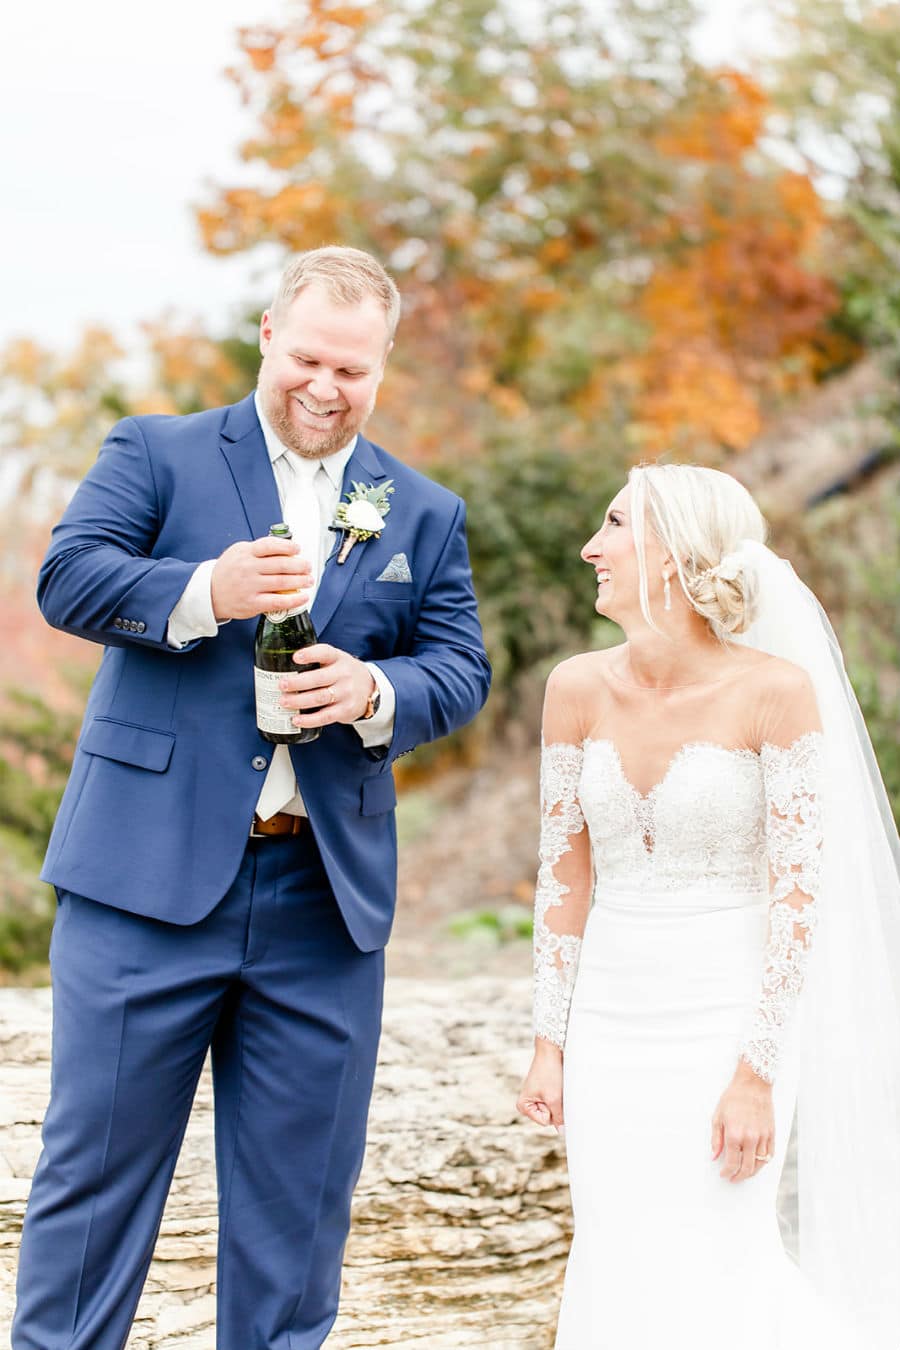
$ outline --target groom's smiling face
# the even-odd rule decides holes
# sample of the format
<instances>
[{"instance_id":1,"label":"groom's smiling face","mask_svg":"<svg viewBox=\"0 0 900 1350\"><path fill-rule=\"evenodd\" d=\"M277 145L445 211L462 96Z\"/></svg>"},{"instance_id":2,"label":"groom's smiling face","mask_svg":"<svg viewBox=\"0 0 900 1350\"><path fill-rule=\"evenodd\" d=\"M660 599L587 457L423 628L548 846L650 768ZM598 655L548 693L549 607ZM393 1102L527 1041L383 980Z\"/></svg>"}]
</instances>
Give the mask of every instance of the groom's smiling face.
<instances>
[{"instance_id":1,"label":"groom's smiling face","mask_svg":"<svg viewBox=\"0 0 900 1350\"><path fill-rule=\"evenodd\" d=\"M349 304L337 302L324 285L315 282L306 287L284 308L265 312L260 323L260 347L263 357L257 382L263 412L281 442L305 458L318 459L340 450L365 424L373 409L390 345L384 308L374 296Z\"/></svg>"}]
</instances>

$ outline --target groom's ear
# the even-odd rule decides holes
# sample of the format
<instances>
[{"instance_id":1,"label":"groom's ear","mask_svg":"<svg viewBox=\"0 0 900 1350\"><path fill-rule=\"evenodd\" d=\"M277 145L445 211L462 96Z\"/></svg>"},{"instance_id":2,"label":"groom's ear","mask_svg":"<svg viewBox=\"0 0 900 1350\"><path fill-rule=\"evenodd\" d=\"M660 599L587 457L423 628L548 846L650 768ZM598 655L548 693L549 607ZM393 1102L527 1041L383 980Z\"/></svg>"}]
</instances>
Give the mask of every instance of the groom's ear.
<instances>
[{"instance_id":1,"label":"groom's ear","mask_svg":"<svg viewBox=\"0 0 900 1350\"><path fill-rule=\"evenodd\" d=\"M274 328L271 311L264 311L260 321L259 340L259 347L262 354L265 354L271 342L273 334Z\"/></svg>"}]
</instances>

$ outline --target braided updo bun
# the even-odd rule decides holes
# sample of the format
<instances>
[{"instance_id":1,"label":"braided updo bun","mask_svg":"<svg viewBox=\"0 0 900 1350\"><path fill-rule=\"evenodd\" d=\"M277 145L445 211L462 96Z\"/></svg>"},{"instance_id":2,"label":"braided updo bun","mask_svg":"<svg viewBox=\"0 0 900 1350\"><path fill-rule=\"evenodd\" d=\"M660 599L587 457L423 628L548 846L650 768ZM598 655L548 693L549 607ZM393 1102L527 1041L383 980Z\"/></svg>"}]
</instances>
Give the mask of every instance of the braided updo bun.
<instances>
[{"instance_id":1,"label":"braided updo bun","mask_svg":"<svg viewBox=\"0 0 900 1350\"><path fill-rule=\"evenodd\" d=\"M694 609L707 620L714 632L721 637L742 633L749 627L756 615L757 601L757 588L754 570L746 568L739 552L725 557L720 564L703 569L692 576L686 571L684 583L687 595Z\"/></svg>"},{"instance_id":2,"label":"braided updo bun","mask_svg":"<svg viewBox=\"0 0 900 1350\"><path fill-rule=\"evenodd\" d=\"M633 468L628 476L633 494L635 537L641 583L641 603L645 618L655 628L647 598L646 565L643 538L644 518L675 563L678 582L691 607L707 621L713 633L723 641L748 629L756 615L758 602L754 568L740 546L745 539L765 543L766 523L753 497L737 479L721 471L697 466L652 464Z\"/></svg>"}]
</instances>

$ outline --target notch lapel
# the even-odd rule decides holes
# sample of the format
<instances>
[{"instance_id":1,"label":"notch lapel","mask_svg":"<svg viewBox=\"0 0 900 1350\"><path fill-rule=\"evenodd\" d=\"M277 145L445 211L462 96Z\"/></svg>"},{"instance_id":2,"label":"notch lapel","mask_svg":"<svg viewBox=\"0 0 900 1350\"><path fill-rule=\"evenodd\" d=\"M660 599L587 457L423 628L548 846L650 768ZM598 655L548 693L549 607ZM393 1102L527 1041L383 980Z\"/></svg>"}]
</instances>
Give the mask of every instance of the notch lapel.
<instances>
[{"instance_id":1,"label":"notch lapel","mask_svg":"<svg viewBox=\"0 0 900 1350\"><path fill-rule=\"evenodd\" d=\"M220 436L220 448L226 460L245 513L251 540L267 536L271 525L283 519L275 478L252 395L229 409Z\"/></svg>"},{"instance_id":2,"label":"notch lapel","mask_svg":"<svg viewBox=\"0 0 900 1350\"><path fill-rule=\"evenodd\" d=\"M336 562L342 536L335 534L335 543L326 561L321 580L310 614L319 637L333 616L361 560L366 544L357 541L343 565ZM376 483L387 476L374 448L365 438L359 434L356 449L345 467L341 491L341 501L352 488L353 481ZM385 528L391 527L389 515Z\"/></svg>"}]
</instances>

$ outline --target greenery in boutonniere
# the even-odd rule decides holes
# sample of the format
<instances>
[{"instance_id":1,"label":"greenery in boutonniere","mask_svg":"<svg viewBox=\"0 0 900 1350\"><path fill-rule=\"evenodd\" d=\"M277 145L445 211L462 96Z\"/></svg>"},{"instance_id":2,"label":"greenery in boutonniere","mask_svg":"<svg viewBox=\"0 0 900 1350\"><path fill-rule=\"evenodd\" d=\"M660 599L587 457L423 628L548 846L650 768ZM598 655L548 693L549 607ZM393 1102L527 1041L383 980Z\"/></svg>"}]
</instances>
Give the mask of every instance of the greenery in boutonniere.
<instances>
[{"instance_id":1,"label":"greenery in boutonniere","mask_svg":"<svg viewBox=\"0 0 900 1350\"><path fill-rule=\"evenodd\" d=\"M338 504L330 528L345 534L336 560L340 565L345 561L356 542L379 537L384 527L386 517L390 510L389 496L394 493L393 480L389 480L378 487L353 482L353 491L347 494L347 500Z\"/></svg>"}]
</instances>

